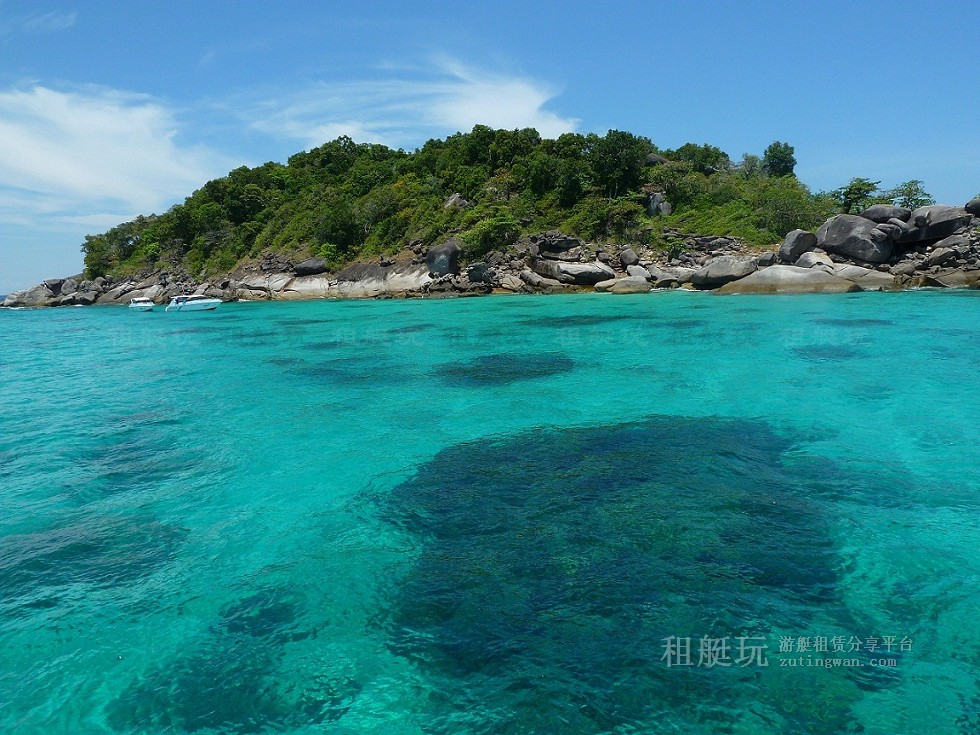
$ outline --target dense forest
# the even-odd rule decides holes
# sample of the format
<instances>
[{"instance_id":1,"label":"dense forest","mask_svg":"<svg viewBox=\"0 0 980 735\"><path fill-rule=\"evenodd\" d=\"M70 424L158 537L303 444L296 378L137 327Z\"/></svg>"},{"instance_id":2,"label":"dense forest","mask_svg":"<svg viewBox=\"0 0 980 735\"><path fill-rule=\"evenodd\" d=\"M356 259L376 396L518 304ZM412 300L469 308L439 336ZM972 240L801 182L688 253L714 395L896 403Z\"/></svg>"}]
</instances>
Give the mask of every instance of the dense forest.
<instances>
[{"instance_id":1,"label":"dense forest","mask_svg":"<svg viewBox=\"0 0 980 735\"><path fill-rule=\"evenodd\" d=\"M143 216L86 239L84 245L86 276L130 274L180 266L198 278L232 270L240 261L266 251L280 251L289 256L321 256L336 268L361 256L394 253L413 243L434 244L451 235L459 236L469 259L516 241L523 234L556 229L584 238L671 248L669 231L738 236L753 245L769 245L794 228L812 229L830 215L882 200L910 205L932 203L919 181L909 181L890 191L879 191L877 182L857 178L835 192L813 193L794 176L794 147L776 140L761 156L746 154L736 163L717 146L689 144L663 151L647 138L612 129L605 136L568 134L545 140L533 129L497 130L478 125L470 132L430 141L412 153L341 138L290 157L286 165L271 162L254 168L242 167L210 182L164 214ZM670 206L656 207L663 198Z\"/></svg>"}]
</instances>

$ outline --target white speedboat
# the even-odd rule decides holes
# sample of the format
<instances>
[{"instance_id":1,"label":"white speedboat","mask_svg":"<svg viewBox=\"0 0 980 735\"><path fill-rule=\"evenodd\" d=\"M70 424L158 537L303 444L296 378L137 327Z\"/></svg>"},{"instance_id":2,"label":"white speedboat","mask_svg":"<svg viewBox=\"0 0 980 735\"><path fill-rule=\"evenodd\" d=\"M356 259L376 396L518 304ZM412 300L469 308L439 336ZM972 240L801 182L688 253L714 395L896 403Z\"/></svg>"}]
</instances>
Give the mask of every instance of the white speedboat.
<instances>
[{"instance_id":1,"label":"white speedboat","mask_svg":"<svg viewBox=\"0 0 980 735\"><path fill-rule=\"evenodd\" d=\"M199 311L214 310L221 304L221 300L217 298L213 298L198 294L193 295L180 295L173 297L165 310L166 312L177 311Z\"/></svg>"},{"instance_id":2,"label":"white speedboat","mask_svg":"<svg viewBox=\"0 0 980 735\"><path fill-rule=\"evenodd\" d=\"M150 298L142 297L136 297L130 300L129 308L138 311L150 311L154 308L155 304Z\"/></svg>"}]
</instances>

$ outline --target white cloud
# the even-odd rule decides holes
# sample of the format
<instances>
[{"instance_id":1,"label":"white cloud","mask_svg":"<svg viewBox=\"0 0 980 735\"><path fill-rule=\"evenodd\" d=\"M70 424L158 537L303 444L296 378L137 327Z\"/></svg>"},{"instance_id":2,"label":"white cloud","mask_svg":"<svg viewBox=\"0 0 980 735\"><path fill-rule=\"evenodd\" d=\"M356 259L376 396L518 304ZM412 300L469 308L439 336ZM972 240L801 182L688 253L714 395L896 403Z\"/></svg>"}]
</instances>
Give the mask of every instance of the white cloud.
<instances>
[{"instance_id":1,"label":"white cloud","mask_svg":"<svg viewBox=\"0 0 980 735\"><path fill-rule=\"evenodd\" d=\"M118 217L121 211L126 216L158 210L234 166L206 149L180 146L176 143L177 123L172 112L151 98L102 88L89 88L67 92L36 86L26 89L8 89L0 94L0 220L10 222L43 216L78 222L80 217Z\"/></svg>"},{"instance_id":2,"label":"white cloud","mask_svg":"<svg viewBox=\"0 0 980 735\"><path fill-rule=\"evenodd\" d=\"M23 19L20 23L21 28L26 31L33 32L55 32L66 29L74 25L77 19L77 12L64 12L52 11L41 14L34 14Z\"/></svg>"},{"instance_id":3,"label":"white cloud","mask_svg":"<svg viewBox=\"0 0 980 735\"><path fill-rule=\"evenodd\" d=\"M398 147L414 147L428 138L458 131L469 131L476 123L506 129L534 127L546 138L577 130L579 121L544 109L556 95L556 91L535 80L475 69L451 60L442 60L430 69L399 75L396 71L386 78L333 83L324 82L251 105L240 100L232 104L240 111L244 109L247 122L256 129L277 137L287 137L302 141L306 146L316 146L345 133L358 142L376 142Z\"/></svg>"}]
</instances>

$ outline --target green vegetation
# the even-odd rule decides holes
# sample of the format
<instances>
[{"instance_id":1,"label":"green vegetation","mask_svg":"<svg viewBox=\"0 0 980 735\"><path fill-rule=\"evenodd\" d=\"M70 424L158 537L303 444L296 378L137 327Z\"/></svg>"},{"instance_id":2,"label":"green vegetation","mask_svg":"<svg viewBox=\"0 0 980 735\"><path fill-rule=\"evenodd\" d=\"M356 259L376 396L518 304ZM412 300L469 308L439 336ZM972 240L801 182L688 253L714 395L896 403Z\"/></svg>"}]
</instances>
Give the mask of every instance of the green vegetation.
<instances>
[{"instance_id":1,"label":"green vegetation","mask_svg":"<svg viewBox=\"0 0 980 735\"><path fill-rule=\"evenodd\" d=\"M900 184L893 189L884 190L879 188L880 181L871 181L865 178L855 177L845 186L834 191L830 194L843 213L857 213L874 204L892 204L910 209L935 204L934 198L925 191L922 180L911 180Z\"/></svg>"},{"instance_id":2,"label":"green vegetation","mask_svg":"<svg viewBox=\"0 0 980 735\"><path fill-rule=\"evenodd\" d=\"M180 266L198 278L225 272L264 251L279 251L291 257L321 256L336 268L358 257L394 253L417 241L431 246L450 236L459 236L469 259L516 241L522 234L557 229L588 239L672 247L663 232L671 227L704 234L736 235L757 246L777 242L791 228L814 228L826 217L855 203L830 194L814 194L794 176L794 147L776 140L761 157L748 154L737 165L718 147L688 143L675 150L659 150L648 138L612 129L605 136L569 134L545 140L533 129L507 131L477 125L471 132L429 141L414 153L354 142L346 136L291 157L285 165L270 162L255 168L242 167L212 181L163 214L137 217L102 234L86 237L83 247L87 276L130 274ZM671 215L651 214L649 203L655 193L662 193L674 208Z\"/></svg>"}]
</instances>

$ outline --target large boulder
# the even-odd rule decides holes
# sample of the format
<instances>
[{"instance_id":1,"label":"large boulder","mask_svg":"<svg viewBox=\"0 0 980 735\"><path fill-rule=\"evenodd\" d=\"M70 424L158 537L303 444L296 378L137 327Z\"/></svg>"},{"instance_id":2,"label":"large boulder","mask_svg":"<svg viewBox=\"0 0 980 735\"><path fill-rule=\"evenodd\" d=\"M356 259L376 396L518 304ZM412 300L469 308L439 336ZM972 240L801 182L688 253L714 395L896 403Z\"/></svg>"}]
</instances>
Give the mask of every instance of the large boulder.
<instances>
[{"instance_id":1,"label":"large boulder","mask_svg":"<svg viewBox=\"0 0 980 735\"><path fill-rule=\"evenodd\" d=\"M794 263L803 254L815 248L817 244L817 238L815 234L805 230L799 229L795 229L787 234L782 245L779 250L778 257L781 262L790 263Z\"/></svg>"},{"instance_id":2,"label":"large boulder","mask_svg":"<svg viewBox=\"0 0 980 735\"><path fill-rule=\"evenodd\" d=\"M897 289L898 285L892 273L874 270L851 264L840 264L833 267L833 275L854 282L863 290L868 291Z\"/></svg>"},{"instance_id":3,"label":"large boulder","mask_svg":"<svg viewBox=\"0 0 980 735\"><path fill-rule=\"evenodd\" d=\"M652 277L650 271L642 266L638 265L631 265L626 268L627 275L633 277L640 277L650 281Z\"/></svg>"},{"instance_id":4,"label":"large boulder","mask_svg":"<svg viewBox=\"0 0 980 735\"><path fill-rule=\"evenodd\" d=\"M652 289L651 284L645 278L633 276L629 276L617 280L609 289L609 293L619 294L647 293Z\"/></svg>"},{"instance_id":5,"label":"large boulder","mask_svg":"<svg viewBox=\"0 0 980 735\"><path fill-rule=\"evenodd\" d=\"M775 265L755 272L742 279L728 283L714 292L720 294L781 294L804 293L840 293L862 291L861 287L850 281L825 272L821 269L802 268L789 265Z\"/></svg>"},{"instance_id":6,"label":"large boulder","mask_svg":"<svg viewBox=\"0 0 980 735\"><path fill-rule=\"evenodd\" d=\"M625 269L630 266L638 264L639 259L635 251L631 248L627 248L621 252L619 257L621 265Z\"/></svg>"},{"instance_id":7,"label":"large boulder","mask_svg":"<svg viewBox=\"0 0 980 735\"><path fill-rule=\"evenodd\" d=\"M797 260L795 264L799 267L806 268L811 268L819 266L828 266L833 270L834 263L826 253L817 251L818 252L807 252L801 255Z\"/></svg>"},{"instance_id":8,"label":"large boulder","mask_svg":"<svg viewBox=\"0 0 980 735\"><path fill-rule=\"evenodd\" d=\"M301 277L321 274L328 270L328 265L326 260L314 257L301 261L294 266L293 270L296 275Z\"/></svg>"},{"instance_id":9,"label":"large boulder","mask_svg":"<svg viewBox=\"0 0 980 735\"><path fill-rule=\"evenodd\" d=\"M716 288L725 284L745 277L757 270L758 266L755 257L721 256L716 258L698 270L692 275L690 280L692 284L701 289L709 289Z\"/></svg>"},{"instance_id":10,"label":"large boulder","mask_svg":"<svg viewBox=\"0 0 980 735\"><path fill-rule=\"evenodd\" d=\"M675 279L678 284L683 284L690 283L693 276L697 271L698 269L681 266L675 266L663 270L667 277Z\"/></svg>"},{"instance_id":11,"label":"large boulder","mask_svg":"<svg viewBox=\"0 0 980 735\"><path fill-rule=\"evenodd\" d=\"M87 306L95 304L100 294L97 291L89 290L87 291L80 291L72 295L73 303L77 305Z\"/></svg>"},{"instance_id":12,"label":"large boulder","mask_svg":"<svg viewBox=\"0 0 980 735\"><path fill-rule=\"evenodd\" d=\"M55 305L58 298L49 287L42 283L28 289L12 293L7 296L2 305L5 307L38 307Z\"/></svg>"},{"instance_id":13,"label":"large boulder","mask_svg":"<svg viewBox=\"0 0 980 735\"><path fill-rule=\"evenodd\" d=\"M615 278L617 274L613 269L597 260L591 263L572 263L535 258L531 265L535 272L545 277L563 283L581 285L593 285L599 282Z\"/></svg>"},{"instance_id":14,"label":"large boulder","mask_svg":"<svg viewBox=\"0 0 980 735\"><path fill-rule=\"evenodd\" d=\"M457 276L460 272L459 260L462 250L457 239L453 238L443 244L430 248L426 256L426 263L429 273L436 277L451 274Z\"/></svg>"},{"instance_id":15,"label":"large boulder","mask_svg":"<svg viewBox=\"0 0 980 735\"><path fill-rule=\"evenodd\" d=\"M898 243L910 243L939 240L945 238L970 225L973 219L973 215L963 208L940 205L931 205L913 210L909 223L915 226L899 238Z\"/></svg>"},{"instance_id":16,"label":"large boulder","mask_svg":"<svg viewBox=\"0 0 980 735\"><path fill-rule=\"evenodd\" d=\"M964 210L972 215L976 217L980 217L980 197L973 199L965 205Z\"/></svg>"},{"instance_id":17,"label":"large boulder","mask_svg":"<svg viewBox=\"0 0 980 735\"><path fill-rule=\"evenodd\" d=\"M888 222L891 218L896 218L904 222L908 222L913 210L888 204L875 204L862 211L859 216L863 217L877 223L883 223Z\"/></svg>"},{"instance_id":18,"label":"large boulder","mask_svg":"<svg viewBox=\"0 0 980 735\"><path fill-rule=\"evenodd\" d=\"M880 263L887 262L892 252L893 242L886 237L879 240L871 236L876 227L876 222L856 215L842 214L828 220L817 230L817 244L825 251L868 262Z\"/></svg>"}]
</instances>

